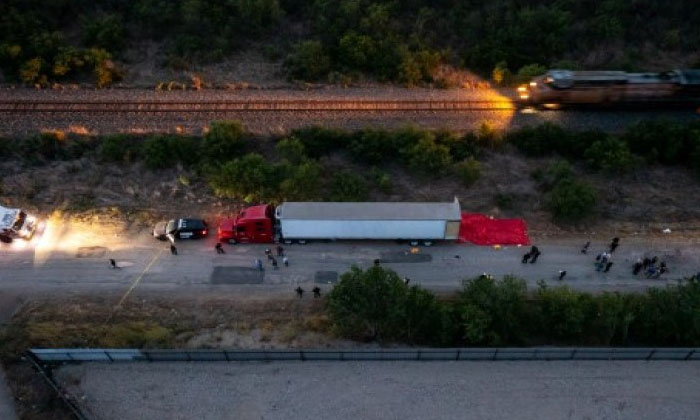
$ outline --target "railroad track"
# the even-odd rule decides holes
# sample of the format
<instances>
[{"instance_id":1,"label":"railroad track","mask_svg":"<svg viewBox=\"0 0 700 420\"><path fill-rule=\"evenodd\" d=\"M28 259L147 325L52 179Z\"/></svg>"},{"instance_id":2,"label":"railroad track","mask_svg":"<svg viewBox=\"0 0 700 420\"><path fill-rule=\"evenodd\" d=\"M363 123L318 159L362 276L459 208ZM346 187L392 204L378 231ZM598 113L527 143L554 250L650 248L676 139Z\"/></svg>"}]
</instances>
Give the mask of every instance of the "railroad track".
<instances>
[{"instance_id":1,"label":"railroad track","mask_svg":"<svg viewBox=\"0 0 700 420\"><path fill-rule=\"evenodd\" d=\"M31 101L27 100L9 101L0 101L0 112L5 113L176 113L267 112L302 111L431 111L440 112L481 111L507 111L515 109L513 103L506 100L351 100L274 100L177 102L167 101Z\"/></svg>"}]
</instances>

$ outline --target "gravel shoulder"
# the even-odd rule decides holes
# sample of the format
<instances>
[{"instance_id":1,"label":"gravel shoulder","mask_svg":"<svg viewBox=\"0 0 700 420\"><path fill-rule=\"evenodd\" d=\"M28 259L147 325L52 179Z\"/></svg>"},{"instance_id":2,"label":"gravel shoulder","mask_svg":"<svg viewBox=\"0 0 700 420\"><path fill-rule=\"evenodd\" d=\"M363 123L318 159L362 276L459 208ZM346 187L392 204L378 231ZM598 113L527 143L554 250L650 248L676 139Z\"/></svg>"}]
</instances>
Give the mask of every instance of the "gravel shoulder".
<instances>
[{"instance_id":1,"label":"gravel shoulder","mask_svg":"<svg viewBox=\"0 0 700 420\"><path fill-rule=\"evenodd\" d=\"M402 419L563 419L700 419L700 362L568 362L367 362L319 363L301 362L279 363L180 363L111 365L90 364L62 367L56 375L80 400L87 413L101 419L242 419Z\"/></svg>"}]
</instances>

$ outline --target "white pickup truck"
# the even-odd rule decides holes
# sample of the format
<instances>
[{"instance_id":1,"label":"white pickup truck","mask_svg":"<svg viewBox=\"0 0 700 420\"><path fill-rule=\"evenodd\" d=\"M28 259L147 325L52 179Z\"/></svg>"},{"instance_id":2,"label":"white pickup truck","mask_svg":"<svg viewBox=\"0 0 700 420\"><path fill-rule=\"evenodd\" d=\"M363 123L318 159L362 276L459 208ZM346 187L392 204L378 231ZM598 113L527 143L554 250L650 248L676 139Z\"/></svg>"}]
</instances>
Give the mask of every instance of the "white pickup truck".
<instances>
[{"instance_id":1,"label":"white pickup truck","mask_svg":"<svg viewBox=\"0 0 700 420\"><path fill-rule=\"evenodd\" d=\"M28 214L20 209L13 209L0 206L0 241L5 243L12 242L13 239L31 239L35 232L37 225L37 218Z\"/></svg>"}]
</instances>

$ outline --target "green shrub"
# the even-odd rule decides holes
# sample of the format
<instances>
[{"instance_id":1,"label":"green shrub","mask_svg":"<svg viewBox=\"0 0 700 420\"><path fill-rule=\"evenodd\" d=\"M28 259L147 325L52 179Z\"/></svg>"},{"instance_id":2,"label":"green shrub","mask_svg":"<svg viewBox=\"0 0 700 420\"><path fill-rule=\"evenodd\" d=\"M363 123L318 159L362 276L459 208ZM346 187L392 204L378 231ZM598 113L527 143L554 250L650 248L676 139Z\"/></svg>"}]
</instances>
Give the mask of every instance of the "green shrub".
<instances>
[{"instance_id":1,"label":"green shrub","mask_svg":"<svg viewBox=\"0 0 700 420\"><path fill-rule=\"evenodd\" d=\"M516 77L516 81L519 83L524 83L528 82L535 77L542 75L548 71L546 67L539 64L530 64L521 67L517 72Z\"/></svg>"},{"instance_id":2,"label":"green shrub","mask_svg":"<svg viewBox=\"0 0 700 420\"><path fill-rule=\"evenodd\" d=\"M591 214L594 209L596 202L596 196L595 189L589 184L571 179L566 179L557 183L549 193L547 199L547 206L555 218L565 220L576 220L581 219Z\"/></svg>"},{"instance_id":3,"label":"green shrub","mask_svg":"<svg viewBox=\"0 0 700 420\"><path fill-rule=\"evenodd\" d=\"M539 325L541 333L554 338L574 342L584 337L584 332L590 329L593 318L595 306L591 295L573 290L567 287L540 287L536 294L537 304L539 311Z\"/></svg>"},{"instance_id":4,"label":"green shrub","mask_svg":"<svg viewBox=\"0 0 700 420\"><path fill-rule=\"evenodd\" d=\"M410 146L404 147L401 151L402 158L409 168L423 175L432 176L440 176L445 174L451 165L451 158L449 149L445 146L436 143L432 134L433 133L425 132L423 137L416 143Z\"/></svg>"},{"instance_id":5,"label":"green shrub","mask_svg":"<svg viewBox=\"0 0 700 420\"><path fill-rule=\"evenodd\" d=\"M171 145L171 137L166 135L157 135L147 138L143 145L141 152L146 166L151 169L162 169L174 166L177 161L177 157Z\"/></svg>"},{"instance_id":6,"label":"green shrub","mask_svg":"<svg viewBox=\"0 0 700 420\"><path fill-rule=\"evenodd\" d=\"M388 173L382 171L376 168L372 168L371 173L372 177L375 181L377 188L384 193L387 194L391 193L393 186L392 182L391 177Z\"/></svg>"},{"instance_id":7,"label":"green shrub","mask_svg":"<svg viewBox=\"0 0 700 420\"><path fill-rule=\"evenodd\" d=\"M276 149L281 158L286 160L291 163L298 164L306 159L304 144L297 138L292 136L283 139L276 144Z\"/></svg>"},{"instance_id":8,"label":"green shrub","mask_svg":"<svg viewBox=\"0 0 700 420\"><path fill-rule=\"evenodd\" d=\"M620 173L625 172L632 168L634 161L634 157L630 151L628 145L623 141L610 136L604 140L600 140L595 142L585 151L584 156L588 165L592 168L598 170L603 170L609 172L616 172Z\"/></svg>"},{"instance_id":9,"label":"green shrub","mask_svg":"<svg viewBox=\"0 0 700 420\"><path fill-rule=\"evenodd\" d=\"M278 182L274 168L259 154L251 153L223 164L209 173L209 180L215 194L220 197L242 199L247 202L262 201L266 198L276 195Z\"/></svg>"},{"instance_id":10,"label":"green shrub","mask_svg":"<svg viewBox=\"0 0 700 420\"><path fill-rule=\"evenodd\" d=\"M478 158L481 154L481 147L478 136L474 132L469 132L454 141L440 143L449 147L453 161L458 162L470 158ZM439 137L435 139L439 142Z\"/></svg>"},{"instance_id":11,"label":"green shrub","mask_svg":"<svg viewBox=\"0 0 700 420\"><path fill-rule=\"evenodd\" d=\"M123 134L115 134L113 135L109 135L103 138L98 149L98 155L101 160L107 162L131 162L136 160L139 156L141 144L139 140L130 136Z\"/></svg>"},{"instance_id":12,"label":"green shrub","mask_svg":"<svg viewBox=\"0 0 700 420\"><path fill-rule=\"evenodd\" d=\"M291 132L291 136L300 140L304 146L306 154L310 157L314 158L318 158L338 149L343 148L348 141L348 134L342 130L317 126L305 127L307 128L296 129Z\"/></svg>"},{"instance_id":13,"label":"green shrub","mask_svg":"<svg viewBox=\"0 0 700 420\"><path fill-rule=\"evenodd\" d=\"M560 159L551 163L544 169L537 168L532 175L534 179L538 182L540 188L545 191L549 191L558 183L562 181L572 179L574 174L572 165L566 160Z\"/></svg>"},{"instance_id":14,"label":"green shrub","mask_svg":"<svg viewBox=\"0 0 700 420\"><path fill-rule=\"evenodd\" d=\"M209 131L204 135L203 150L203 155L207 160L216 162L230 160L243 155L246 149L244 139L245 131L243 125L240 121L215 121L210 124Z\"/></svg>"},{"instance_id":15,"label":"green shrub","mask_svg":"<svg viewBox=\"0 0 700 420\"><path fill-rule=\"evenodd\" d=\"M472 185L480 178L481 174L481 164L476 159L472 158L468 158L455 164L455 172L460 181L467 187Z\"/></svg>"},{"instance_id":16,"label":"green shrub","mask_svg":"<svg viewBox=\"0 0 700 420\"><path fill-rule=\"evenodd\" d=\"M496 281L487 276L481 276L464 281L462 290L459 294L456 304L461 324L463 342L468 345L480 345L495 346L516 343L522 343L528 332L530 315L526 306L527 292L525 281L511 276L506 276L500 281Z\"/></svg>"},{"instance_id":17,"label":"green shrub","mask_svg":"<svg viewBox=\"0 0 700 420\"><path fill-rule=\"evenodd\" d=\"M333 175L330 181L330 193L329 197L330 201L346 201L350 202L355 201L362 201L366 200L368 192L367 184L363 178L349 172L338 172Z\"/></svg>"},{"instance_id":18,"label":"green shrub","mask_svg":"<svg viewBox=\"0 0 700 420\"><path fill-rule=\"evenodd\" d=\"M285 200L304 201L310 201L318 198L322 171L322 166L313 161L306 161L295 166L290 166L285 169L285 178L280 185L280 190L281 198Z\"/></svg>"},{"instance_id":19,"label":"green shrub","mask_svg":"<svg viewBox=\"0 0 700 420\"><path fill-rule=\"evenodd\" d=\"M351 154L354 159L359 162L373 165L389 160L394 156L396 149L393 136L388 131L377 129L365 129L353 133L348 146Z\"/></svg>"},{"instance_id":20,"label":"green shrub","mask_svg":"<svg viewBox=\"0 0 700 420\"><path fill-rule=\"evenodd\" d=\"M621 137L629 146L632 152L642 156L649 162L658 162L666 164L676 164L685 162L689 151L687 145L688 132L678 123L660 120L652 120L650 121L643 121L636 125L629 127Z\"/></svg>"},{"instance_id":21,"label":"green shrub","mask_svg":"<svg viewBox=\"0 0 700 420\"><path fill-rule=\"evenodd\" d=\"M122 51L125 45L125 33L122 16L114 14L110 14L99 18L93 17L88 18L84 17L81 22L84 41L85 44L91 47L101 48L114 53L118 53Z\"/></svg>"},{"instance_id":22,"label":"green shrub","mask_svg":"<svg viewBox=\"0 0 700 420\"><path fill-rule=\"evenodd\" d=\"M506 137L508 142L512 143L522 152L530 156L547 156L553 153L558 152L562 149L561 145L570 143L567 138L568 133L562 127L549 123L544 123L534 127L526 127L509 133Z\"/></svg>"},{"instance_id":23,"label":"green shrub","mask_svg":"<svg viewBox=\"0 0 700 420\"><path fill-rule=\"evenodd\" d=\"M327 75L331 67L331 61L325 50L323 45L320 41L314 40L308 40L300 43L295 46L293 53L288 56L285 62L286 69L290 78L300 80L318 80Z\"/></svg>"}]
</instances>

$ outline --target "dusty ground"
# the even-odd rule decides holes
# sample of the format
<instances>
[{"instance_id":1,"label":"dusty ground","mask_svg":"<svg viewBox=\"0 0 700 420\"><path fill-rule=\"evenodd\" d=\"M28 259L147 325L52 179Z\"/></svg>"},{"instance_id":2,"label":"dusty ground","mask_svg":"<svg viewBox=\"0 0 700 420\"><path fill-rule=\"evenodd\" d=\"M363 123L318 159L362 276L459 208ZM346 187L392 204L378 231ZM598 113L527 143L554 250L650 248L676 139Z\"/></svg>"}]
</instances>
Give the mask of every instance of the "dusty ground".
<instances>
[{"instance_id":1,"label":"dusty ground","mask_svg":"<svg viewBox=\"0 0 700 420\"><path fill-rule=\"evenodd\" d=\"M85 364L62 367L56 376L81 400L87 412L106 420L127 418L136 420L157 419L281 419L447 419L573 419L688 420L700 418L700 363L694 362L596 362L334 362L226 363Z\"/></svg>"}]
</instances>

